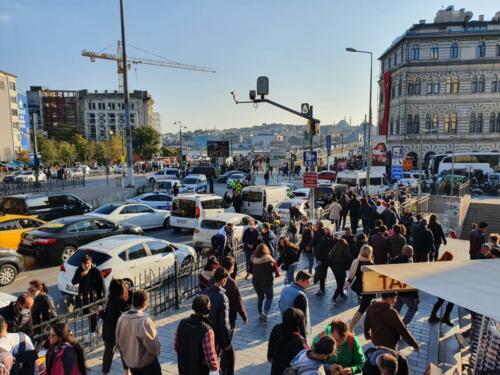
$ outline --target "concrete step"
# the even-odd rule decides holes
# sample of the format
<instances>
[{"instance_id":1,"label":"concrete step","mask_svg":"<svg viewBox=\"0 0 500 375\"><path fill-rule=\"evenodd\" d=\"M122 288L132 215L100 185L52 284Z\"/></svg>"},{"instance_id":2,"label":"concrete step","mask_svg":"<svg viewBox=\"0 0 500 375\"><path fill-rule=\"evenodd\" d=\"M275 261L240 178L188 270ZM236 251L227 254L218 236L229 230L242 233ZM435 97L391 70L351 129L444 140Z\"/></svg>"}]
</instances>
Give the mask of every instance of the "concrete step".
<instances>
[{"instance_id":1,"label":"concrete step","mask_svg":"<svg viewBox=\"0 0 500 375\"><path fill-rule=\"evenodd\" d=\"M478 223L483 221L489 224L488 225L487 233L496 233L500 232L500 200L498 204L492 203L484 203L472 202L469 207L466 217L463 224L460 239L468 239L471 227L473 223Z\"/></svg>"}]
</instances>

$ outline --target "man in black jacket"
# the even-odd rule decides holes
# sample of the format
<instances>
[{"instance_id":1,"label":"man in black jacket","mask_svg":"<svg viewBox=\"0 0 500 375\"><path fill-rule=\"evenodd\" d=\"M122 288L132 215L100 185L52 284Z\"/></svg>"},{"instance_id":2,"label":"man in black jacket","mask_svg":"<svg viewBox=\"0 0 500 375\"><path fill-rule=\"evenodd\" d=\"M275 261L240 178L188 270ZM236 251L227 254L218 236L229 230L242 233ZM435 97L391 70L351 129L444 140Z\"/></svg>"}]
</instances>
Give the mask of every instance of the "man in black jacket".
<instances>
[{"instance_id":1,"label":"man in black jacket","mask_svg":"<svg viewBox=\"0 0 500 375\"><path fill-rule=\"evenodd\" d=\"M244 307L241 295L239 288L238 282L231 277L228 277L226 283L224 287L229 304L229 319L231 330L231 336L233 335L235 327L237 317L238 313L245 323L248 321L247 313ZM235 262L235 258L231 256L227 256L222 260L221 265L228 273L230 275L234 272Z\"/></svg>"},{"instance_id":2,"label":"man in black jacket","mask_svg":"<svg viewBox=\"0 0 500 375\"><path fill-rule=\"evenodd\" d=\"M401 226L397 224L392 227L394 231L394 234L387 239L388 248L390 255L391 258L394 258L400 255L404 246L407 244L406 238L402 235L401 234Z\"/></svg>"},{"instance_id":3,"label":"man in black jacket","mask_svg":"<svg viewBox=\"0 0 500 375\"><path fill-rule=\"evenodd\" d=\"M408 361L402 355L391 349L381 346L375 346L367 349L365 353L366 359L363 370L363 375L409 375Z\"/></svg>"},{"instance_id":4,"label":"man in black jacket","mask_svg":"<svg viewBox=\"0 0 500 375\"><path fill-rule=\"evenodd\" d=\"M414 258L415 262L428 262L430 257L432 257L435 251L434 244L434 238L432 233L427 227L427 220L423 218L415 229L413 235L413 242L415 253Z\"/></svg>"},{"instance_id":5,"label":"man in black jacket","mask_svg":"<svg viewBox=\"0 0 500 375\"><path fill-rule=\"evenodd\" d=\"M351 199L349 203L349 207L350 221L352 231L355 236L357 232L357 231L360 214L361 203L356 194L353 194Z\"/></svg>"},{"instance_id":6,"label":"man in black jacket","mask_svg":"<svg viewBox=\"0 0 500 375\"><path fill-rule=\"evenodd\" d=\"M82 260L82 265L78 267L72 280L72 284L74 285L78 284L78 296L82 306L86 306L104 298L105 292L104 280L101 273L97 267L92 263L92 259L90 255L85 255ZM97 315L92 313L89 317L90 321L90 329L91 333L95 334L97 323ZM85 314L89 314L89 307L83 310Z\"/></svg>"},{"instance_id":7,"label":"man in black jacket","mask_svg":"<svg viewBox=\"0 0 500 375\"><path fill-rule=\"evenodd\" d=\"M30 310L34 303L33 297L27 293L23 293L18 297L16 301L12 302L8 305L0 309L0 315L3 316L8 326L8 332L15 333L21 332L31 336L33 335L33 324Z\"/></svg>"},{"instance_id":8,"label":"man in black jacket","mask_svg":"<svg viewBox=\"0 0 500 375\"><path fill-rule=\"evenodd\" d=\"M314 278L315 282L319 281L320 285L320 289L316 295L319 296L323 296L325 291L325 287L329 262L329 254L336 242L337 238L332 236L330 228L324 228L322 221L317 221L315 225L315 230L311 241L311 245L317 265Z\"/></svg>"},{"instance_id":9,"label":"man in black jacket","mask_svg":"<svg viewBox=\"0 0 500 375\"><path fill-rule=\"evenodd\" d=\"M205 295L210 299L211 309L209 316L209 320L214 331L217 350L221 355L221 363L222 373L227 374L234 374L234 350L232 346L231 329L229 319L229 302L224 287L229 276L227 271L221 267L215 270L213 278L213 283L207 288L201 291L201 295Z\"/></svg>"},{"instance_id":10,"label":"man in black jacket","mask_svg":"<svg viewBox=\"0 0 500 375\"><path fill-rule=\"evenodd\" d=\"M408 325L418 310L419 299L419 295L418 291L411 291L409 292L399 292L398 296L394 309L400 312L403 305L407 305L407 311L403 319L404 324ZM404 245L401 251L401 255L394 258L389 261L390 264L397 264L412 263L413 252L413 248L409 245Z\"/></svg>"}]
</instances>

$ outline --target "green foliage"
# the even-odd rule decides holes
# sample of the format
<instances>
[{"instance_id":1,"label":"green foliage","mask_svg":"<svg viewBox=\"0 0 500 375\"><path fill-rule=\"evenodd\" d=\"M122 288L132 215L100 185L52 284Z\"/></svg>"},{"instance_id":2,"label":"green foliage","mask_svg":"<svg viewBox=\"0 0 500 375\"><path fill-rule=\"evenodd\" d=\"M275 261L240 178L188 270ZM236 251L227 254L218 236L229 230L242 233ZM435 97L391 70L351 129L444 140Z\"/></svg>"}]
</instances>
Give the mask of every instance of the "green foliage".
<instances>
[{"instance_id":1,"label":"green foliage","mask_svg":"<svg viewBox=\"0 0 500 375\"><path fill-rule=\"evenodd\" d=\"M161 134L152 127L141 126L139 127L134 127L132 132L133 146L133 150L135 154L140 155L142 159L146 160L150 160L154 155L160 154L161 138Z\"/></svg>"},{"instance_id":2,"label":"green foliage","mask_svg":"<svg viewBox=\"0 0 500 375\"><path fill-rule=\"evenodd\" d=\"M174 157L179 155L179 149L171 147L161 147L161 155L164 157Z\"/></svg>"}]
</instances>

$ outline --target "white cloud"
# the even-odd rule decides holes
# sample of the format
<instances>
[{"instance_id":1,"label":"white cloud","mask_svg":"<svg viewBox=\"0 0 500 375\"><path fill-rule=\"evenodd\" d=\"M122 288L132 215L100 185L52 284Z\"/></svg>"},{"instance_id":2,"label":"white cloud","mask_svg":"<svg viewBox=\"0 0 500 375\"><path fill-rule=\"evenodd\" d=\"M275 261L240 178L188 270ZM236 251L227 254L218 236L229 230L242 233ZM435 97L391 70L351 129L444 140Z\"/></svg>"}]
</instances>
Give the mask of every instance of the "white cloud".
<instances>
[{"instance_id":1,"label":"white cloud","mask_svg":"<svg viewBox=\"0 0 500 375\"><path fill-rule=\"evenodd\" d=\"M0 13L0 24L5 24L10 22L12 18L11 15L3 13Z\"/></svg>"}]
</instances>

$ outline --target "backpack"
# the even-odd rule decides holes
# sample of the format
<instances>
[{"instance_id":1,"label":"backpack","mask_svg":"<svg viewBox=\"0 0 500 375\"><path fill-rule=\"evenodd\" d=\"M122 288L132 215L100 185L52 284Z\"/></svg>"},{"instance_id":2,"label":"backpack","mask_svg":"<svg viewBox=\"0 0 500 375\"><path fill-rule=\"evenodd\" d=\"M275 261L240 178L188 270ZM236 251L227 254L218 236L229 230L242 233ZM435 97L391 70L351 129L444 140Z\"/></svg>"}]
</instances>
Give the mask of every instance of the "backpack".
<instances>
[{"instance_id":1,"label":"backpack","mask_svg":"<svg viewBox=\"0 0 500 375\"><path fill-rule=\"evenodd\" d=\"M14 356L15 362L10 371L10 375L34 375L35 363L38 358L38 356L35 350L26 350L25 333L19 333L20 342L17 353Z\"/></svg>"}]
</instances>

